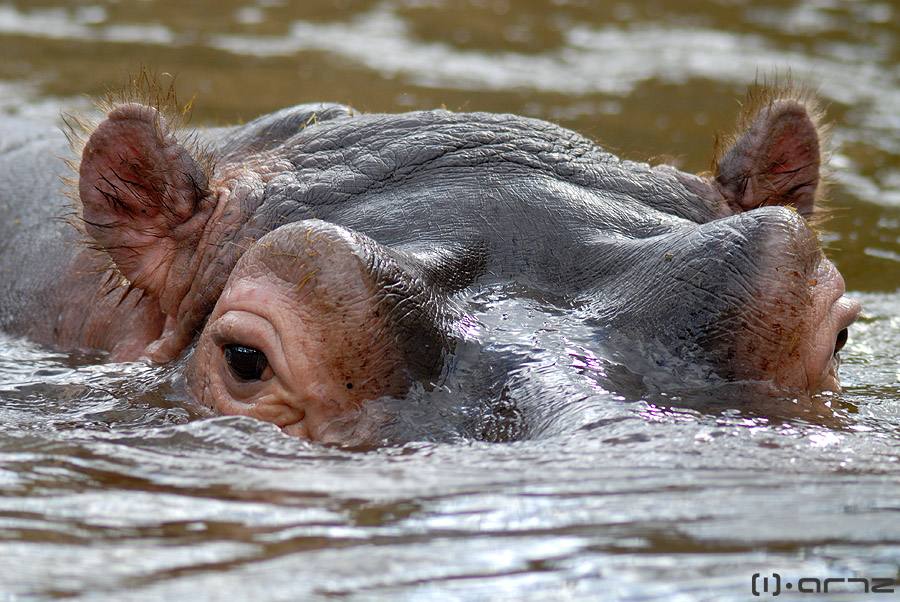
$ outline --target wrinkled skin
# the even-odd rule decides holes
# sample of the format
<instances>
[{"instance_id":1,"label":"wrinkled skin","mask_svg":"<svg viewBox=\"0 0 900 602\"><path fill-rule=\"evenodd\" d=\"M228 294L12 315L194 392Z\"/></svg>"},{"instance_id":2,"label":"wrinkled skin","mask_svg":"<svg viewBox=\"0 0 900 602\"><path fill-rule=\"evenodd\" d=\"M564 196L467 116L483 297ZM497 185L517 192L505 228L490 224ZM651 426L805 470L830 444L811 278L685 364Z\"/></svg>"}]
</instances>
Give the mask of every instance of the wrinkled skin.
<instances>
[{"instance_id":1,"label":"wrinkled skin","mask_svg":"<svg viewBox=\"0 0 900 602\"><path fill-rule=\"evenodd\" d=\"M357 115L338 105L300 106L260 118L244 126L205 133L203 153L193 149L156 108L134 103L119 104L86 138L78 168L78 219L84 232L50 218L64 205L49 174L59 172L57 137L12 121L2 124L0 200L7 206L6 244L0 251L2 328L55 347L105 349L113 360L147 359L164 364L182 357L190 395L219 413L249 415L275 423L291 434L325 442L376 438L379 420L363 411L374 399L403 399L412 388L434 388L452 369L456 347L471 344L469 303L483 289L501 284L575 315L596 332L596 350L660 390L726 382L762 383L770 394L811 394L839 390L836 356L860 307L843 295L844 284L806 220L815 211L819 190L820 134L804 103L789 95L765 100L708 177L619 160L579 135L546 122L516 116L435 111L393 115Z\"/></svg>"}]
</instances>

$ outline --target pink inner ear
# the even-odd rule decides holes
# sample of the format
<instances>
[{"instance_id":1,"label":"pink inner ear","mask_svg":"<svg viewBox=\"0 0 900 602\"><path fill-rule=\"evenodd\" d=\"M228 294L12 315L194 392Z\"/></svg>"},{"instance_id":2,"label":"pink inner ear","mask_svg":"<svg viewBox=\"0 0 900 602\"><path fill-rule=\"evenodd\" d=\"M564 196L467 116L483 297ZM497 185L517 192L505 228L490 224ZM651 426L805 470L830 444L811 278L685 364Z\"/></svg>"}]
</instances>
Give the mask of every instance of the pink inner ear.
<instances>
[{"instance_id":1,"label":"pink inner ear","mask_svg":"<svg viewBox=\"0 0 900 602\"><path fill-rule=\"evenodd\" d=\"M752 123L716 166L716 183L735 211L747 211L758 207L775 205L792 206L805 215L812 214L815 208L819 181L820 157L818 132L804 105L793 99L782 99L773 102L759 113Z\"/></svg>"},{"instance_id":2,"label":"pink inner ear","mask_svg":"<svg viewBox=\"0 0 900 602\"><path fill-rule=\"evenodd\" d=\"M814 212L819 179L820 159L818 135L812 123L805 112L801 115L793 114L782 114L774 132L776 139L768 153L771 163L772 185L770 189L771 198L767 204L779 204L795 206L804 216Z\"/></svg>"},{"instance_id":3,"label":"pink inner ear","mask_svg":"<svg viewBox=\"0 0 900 602\"><path fill-rule=\"evenodd\" d=\"M786 124L782 132L777 133L778 137L768 155L772 160L772 173L783 173L794 172L813 166L818 174L819 158L817 139L810 140L808 133L803 131L802 124ZM816 142L815 146L810 146L810 142Z\"/></svg>"},{"instance_id":4,"label":"pink inner ear","mask_svg":"<svg viewBox=\"0 0 900 602\"><path fill-rule=\"evenodd\" d=\"M176 238L179 227L195 214L199 200L205 194L208 183L207 176L190 154L172 135L164 118L154 108L133 103L116 107L91 135L83 151L79 177L79 190L87 232L108 252L121 272L137 286L151 292L161 286L171 260L171 251L179 245Z\"/></svg>"}]
</instances>

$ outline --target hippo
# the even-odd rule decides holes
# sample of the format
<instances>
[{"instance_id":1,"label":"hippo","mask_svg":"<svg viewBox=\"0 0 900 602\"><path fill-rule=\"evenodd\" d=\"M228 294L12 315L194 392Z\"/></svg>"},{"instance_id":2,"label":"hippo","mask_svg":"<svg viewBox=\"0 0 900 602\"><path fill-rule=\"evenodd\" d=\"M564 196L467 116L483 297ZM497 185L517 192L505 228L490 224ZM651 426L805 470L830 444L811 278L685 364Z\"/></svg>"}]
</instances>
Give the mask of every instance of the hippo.
<instances>
[{"instance_id":1,"label":"hippo","mask_svg":"<svg viewBox=\"0 0 900 602\"><path fill-rule=\"evenodd\" d=\"M68 143L76 150L66 169L58 157L71 156L62 133L8 116L0 121L0 330L54 348L104 351L109 361L144 361L177 366L188 397L217 414L246 415L276 424L287 434L320 442L365 439L378 429L366 408L380 399L399 399L433 389L457 369L460 352L478 345L476 308L487 290L494 298L525 298L562 325L575 320L591 332L591 354L606 358L651 389L701 389L736 382L773 397L839 392L838 355L860 306L844 295L844 280L824 254L814 227L822 203L822 116L809 96L791 85L757 92L737 133L720 145L711 172L694 176L672 167L620 159L579 134L542 120L509 114L422 111L401 114L361 114L339 104L303 104L260 117L248 124L190 131L171 101L141 101L138 92L108 103L97 123L71 117ZM509 397L495 391L478 401L487 405ZM497 354L494 374L510 367Z\"/></svg>"}]
</instances>

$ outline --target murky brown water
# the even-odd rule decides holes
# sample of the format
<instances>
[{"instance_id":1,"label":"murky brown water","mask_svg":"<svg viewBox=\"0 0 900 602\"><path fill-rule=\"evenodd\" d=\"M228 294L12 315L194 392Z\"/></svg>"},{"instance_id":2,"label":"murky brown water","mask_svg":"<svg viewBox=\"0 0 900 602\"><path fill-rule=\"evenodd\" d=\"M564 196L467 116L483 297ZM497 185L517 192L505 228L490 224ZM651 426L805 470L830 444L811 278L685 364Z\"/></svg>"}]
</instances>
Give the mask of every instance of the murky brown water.
<instances>
[{"instance_id":1,"label":"murky brown water","mask_svg":"<svg viewBox=\"0 0 900 602\"><path fill-rule=\"evenodd\" d=\"M715 130L728 129L749 81L787 73L816 87L834 124L834 215L824 239L866 314L852 329L841 372L846 392L832 401L842 421L774 420L733 411L710 413L591 396L589 382L555 382L549 367L583 360L563 336L530 330L525 316L511 316L543 351L530 366L554 393L578 399L578 414L558 435L513 443L416 443L364 453L312 446L284 437L272 426L236 418L200 419L180 406L162 374L140 365L91 365L90 357L48 353L14 340L0 343L0 599L169 600L752 600L752 574L769 577L770 598L776 572L799 599L800 578L900 578L900 87L900 5L842 0L693 2L689 0L631 2L471 0L339 1L335 2L118 0L0 0L0 111L55 122L61 109L90 110L90 100L143 66L174 75L181 99L194 98L194 125L230 124L300 102L338 101L368 112L423 108L506 111L541 117L573 128L632 158L666 157L685 170L702 171L710 165ZM863 594L861 582L833 583L831 600L891 599L889 595Z\"/></svg>"}]
</instances>

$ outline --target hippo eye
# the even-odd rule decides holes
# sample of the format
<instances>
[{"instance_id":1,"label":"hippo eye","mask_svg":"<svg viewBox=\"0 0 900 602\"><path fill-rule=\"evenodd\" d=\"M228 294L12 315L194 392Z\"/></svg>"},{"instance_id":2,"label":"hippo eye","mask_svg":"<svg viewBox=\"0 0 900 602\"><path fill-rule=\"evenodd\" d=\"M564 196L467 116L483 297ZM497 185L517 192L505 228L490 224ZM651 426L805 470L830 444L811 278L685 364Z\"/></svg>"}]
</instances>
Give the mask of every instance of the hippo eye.
<instances>
[{"instance_id":1,"label":"hippo eye","mask_svg":"<svg viewBox=\"0 0 900 602\"><path fill-rule=\"evenodd\" d=\"M225 359L234 374L238 379L246 381L259 380L268 365L268 361L264 353L254 348L236 344L229 344L224 346L224 353Z\"/></svg>"},{"instance_id":2,"label":"hippo eye","mask_svg":"<svg viewBox=\"0 0 900 602\"><path fill-rule=\"evenodd\" d=\"M848 340L849 335L848 333L848 329L844 328L837 335L834 350L834 356L844 347Z\"/></svg>"}]
</instances>

